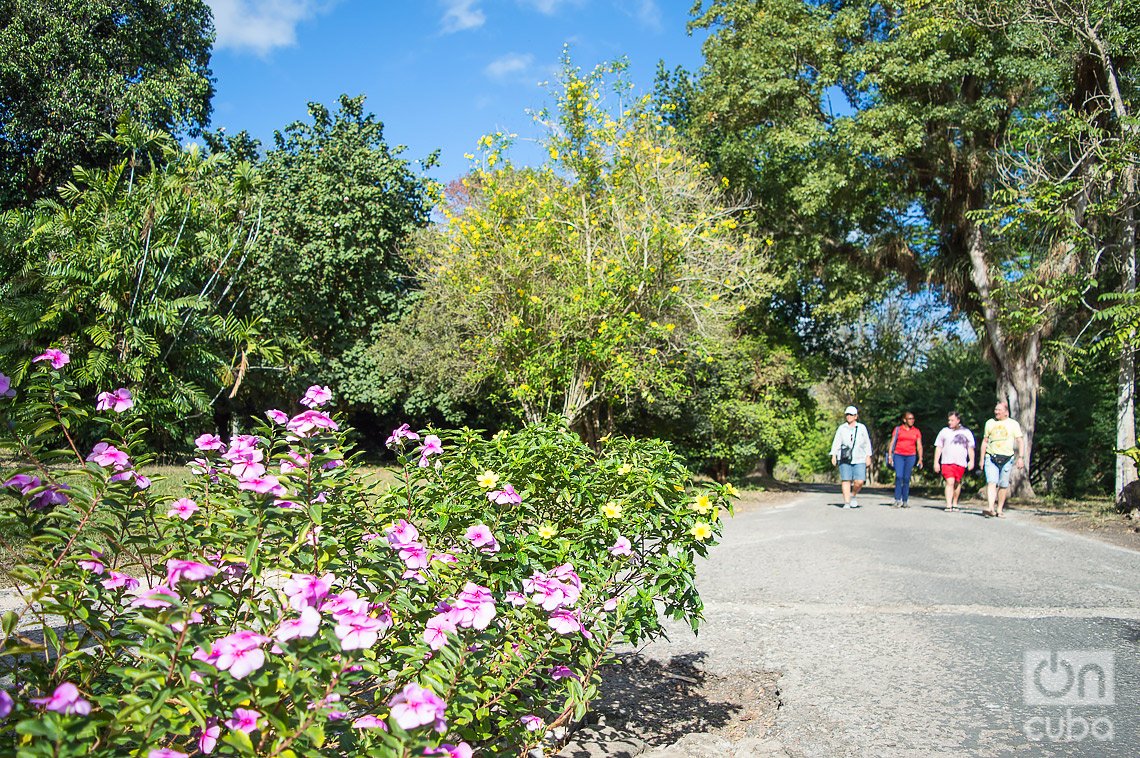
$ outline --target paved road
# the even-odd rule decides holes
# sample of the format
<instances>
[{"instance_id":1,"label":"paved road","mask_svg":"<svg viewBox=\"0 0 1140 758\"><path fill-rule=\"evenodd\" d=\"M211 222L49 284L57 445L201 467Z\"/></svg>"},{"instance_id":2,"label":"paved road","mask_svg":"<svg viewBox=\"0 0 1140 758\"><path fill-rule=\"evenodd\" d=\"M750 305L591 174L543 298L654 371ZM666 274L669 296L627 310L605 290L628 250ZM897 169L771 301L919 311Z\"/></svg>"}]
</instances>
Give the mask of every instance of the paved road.
<instances>
[{"instance_id":1,"label":"paved road","mask_svg":"<svg viewBox=\"0 0 1140 758\"><path fill-rule=\"evenodd\" d=\"M725 675L778 669L782 704L773 733L793 756L1063 755L1068 756L1140 756L1140 553L1047 527L1015 512L1004 520L983 519L978 511L946 514L934 502L915 500L907 511L890 508L890 496L861 498L864 508L844 511L836 494L803 493L789 504L741 514L727 523L724 540L699 570L698 583L706 604L706 619L698 638L676 627L671 642L654 643L644 653L665 662L674 655L697 654L707 674ZM1068 687L1066 663L1113 669L1115 677L1102 698L1092 668L1085 670L1086 688ZM1056 661L1032 657L1026 685L1026 659L1041 651L1061 653ZM1081 696L1085 703L1059 705L1057 698ZM1088 651L1083 660L1063 651ZM1102 740L1081 733L1093 729Z\"/></svg>"}]
</instances>

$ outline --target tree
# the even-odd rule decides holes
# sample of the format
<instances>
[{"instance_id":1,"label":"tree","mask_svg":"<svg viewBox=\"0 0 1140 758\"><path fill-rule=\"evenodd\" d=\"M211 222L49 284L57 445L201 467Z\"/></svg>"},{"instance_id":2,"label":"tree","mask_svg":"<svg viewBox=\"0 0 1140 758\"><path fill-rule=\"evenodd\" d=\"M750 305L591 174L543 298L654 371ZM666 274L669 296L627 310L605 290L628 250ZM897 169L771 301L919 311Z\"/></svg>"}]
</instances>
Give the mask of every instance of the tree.
<instances>
[{"instance_id":1,"label":"tree","mask_svg":"<svg viewBox=\"0 0 1140 758\"><path fill-rule=\"evenodd\" d=\"M835 196L838 209L856 208L846 226L825 219L822 227L846 232L838 239L856 242L863 251L860 267L868 273L896 267L908 282L930 281L975 322L1002 398L1008 400L1032 447L1042 342L1055 327L1066 303L1056 299L1056 281L1075 275L1078 260L1061 249L1035 249L996 239L977 214L991 208L998 173L997 154L1016 118L1052 103L1056 70L1044 57L1010 45L999 32L962 24L933 24L921 6L903 2L882 3L859 0L819 5L799 0L717 0L697 5L695 27L712 29L699 82L698 112L741 140L753 136L752 163L764 167L775 154L800 163L788 190L794 196ZM849 113L830 109L824 104L841 94L850 105ZM853 207L844 194L861 198Z\"/></svg>"},{"instance_id":2,"label":"tree","mask_svg":"<svg viewBox=\"0 0 1140 758\"><path fill-rule=\"evenodd\" d=\"M53 196L56 187L69 179L73 166L106 167L116 153L97 137L114 131L121 120L133 120L151 129L195 134L209 119L213 89L209 64L214 25L206 0L3 0L0 4L0 209L27 204L36 198Z\"/></svg>"},{"instance_id":3,"label":"tree","mask_svg":"<svg viewBox=\"0 0 1140 758\"><path fill-rule=\"evenodd\" d=\"M480 141L482 157L466 180L465 206L442 209L445 222L424 231L417 248L417 273L424 289L409 323L420 351L414 366L448 366L448 384L458 392L479 389L512 405L524 420L534 422L553 412L562 415L590 442L612 428L613 411L636 400L651 404L688 393L687 364L692 357L712 362L713 345L727 335L732 318L751 298L771 287L756 239L740 230L736 207L723 201L720 188L698 161L679 148L674 132L648 111L646 99L630 103L621 77L607 97L619 99L612 107L602 97L607 75L620 72L620 67L601 67L584 76L566 61L557 111L537 114L547 130L548 161L538 169L517 169L507 160L508 134L488 135Z\"/></svg>"},{"instance_id":4,"label":"tree","mask_svg":"<svg viewBox=\"0 0 1140 758\"><path fill-rule=\"evenodd\" d=\"M377 339L382 325L396 321L407 309L415 289L402 249L413 231L427 224L429 208L427 184L400 155L403 147L390 147L384 140L382 123L364 109L364 97L341 96L336 114L319 104L309 103L310 123L297 121L275 135L275 144L258 167L264 179L264 233L260 238L253 272L259 283L250 293L252 307L265 316L275 333L289 335L313 350L294 353L299 372L317 381L334 383L345 407L368 405L382 390L383 381L368 358L368 349Z\"/></svg>"},{"instance_id":5,"label":"tree","mask_svg":"<svg viewBox=\"0 0 1140 758\"><path fill-rule=\"evenodd\" d=\"M42 200L32 209L8 211L3 217L4 245L12 266L0 287L0 360L18 382L28 370L30 358L50 345L62 346L71 356L75 376L88 394L125 386L135 391L153 432L178 441L190 416L204 414L223 391L236 392L254 355L275 364L281 357L263 322L244 298L253 246L260 230L260 210L256 195L256 177L248 163L233 164L223 156L207 157L195 144L184 150L169 135L126 125L110 143L125 155L108 170L76 168L74 181L61 187L59 200Z\"/></svg>"}]
</instances>

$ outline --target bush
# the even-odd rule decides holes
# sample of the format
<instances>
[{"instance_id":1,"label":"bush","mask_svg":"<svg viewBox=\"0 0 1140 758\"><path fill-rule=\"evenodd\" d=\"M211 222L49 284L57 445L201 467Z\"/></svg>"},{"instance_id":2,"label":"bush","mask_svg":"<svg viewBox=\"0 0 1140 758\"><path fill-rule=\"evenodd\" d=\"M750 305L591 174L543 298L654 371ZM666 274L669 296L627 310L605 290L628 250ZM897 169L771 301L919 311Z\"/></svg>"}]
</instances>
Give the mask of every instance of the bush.
<instances>
[{"instance_id":1,"label":"bush","mask_svg":"<svg viewBox=\"0 0 1140 758\"><path fill-rule=\"evenodd\" d=\"M71 389L62 362L46 354L13 399L0 399L22 466L0 486L2 523L31 520L31 558L9 570L28 604L1 619L0 742L24 755L176 755L197 752L231 755L461 755L518 752L540 744L549 728L582 716L597 691L598 669L617 642L637 643L663 634L659 611L697 626L703 609L694 585L695 559L716 542L729 488L691 493L689 473L664 443L614 439L594 454L558 421L484 438L472 430L419 434L403 427L391 434L402 468L399 484L382 489L359 474L339 420L323 410L328 388L311 387L298 414L270 411L252 434L223 441L202 434L188 496L156 498L138 467L145 462L140 422L131 418L129 392L104 393L94 415ZM90 453L70 444L75 427L84 423L102 425L103 439Z\"/></svg>"}]
</instances>

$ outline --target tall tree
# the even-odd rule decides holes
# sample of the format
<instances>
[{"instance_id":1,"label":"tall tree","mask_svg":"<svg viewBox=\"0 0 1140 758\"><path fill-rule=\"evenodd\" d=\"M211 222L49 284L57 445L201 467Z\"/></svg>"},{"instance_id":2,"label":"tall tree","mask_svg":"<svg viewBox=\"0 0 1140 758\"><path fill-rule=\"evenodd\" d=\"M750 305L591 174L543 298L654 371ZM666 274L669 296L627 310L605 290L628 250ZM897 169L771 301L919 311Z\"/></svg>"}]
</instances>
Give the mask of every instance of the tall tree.
<instances>
[{"instance_id":1,"label":"tall tree","mask_svg":"<svg viewBox=\"0 0 1140 758\"><path fill-rule=\"evenodd\" d=\"M1074 260L1058 251L1026 249L1007 240L997 241L976 214L991 207L998 169L996 155L1015 119L1049 100L1055 70L1038 54L1011 46L1001 33L963 24L933 28L919 4L857 0L821 4L799 0L716 0L697 4L695 26L710 29L697 99L703 118L740 137L751 136L754 178L764 179L764 167L778 150L803 167L784 192L831 194L847 222L823 221L863 251L862 268L872 271L896 266L911 280L931 281L976 323L1002 395L1032 444L1043 339L1056 324L1059 303L1041 299L1057 276L1071 276ZM846 99L846 108L827 108L827 102Z\"/></svg>"},{"instance_id":2,"label":"tall tree","mask_svg":"<svg viewBox=\"0 0 1140 758\"><path fill-rule=\"evenodd\" d=\"M35 199L53 195L56 187L69 179L73 166L106 167L115 155L113 149L97 137L114 131L120 120L129 119L156 130L194 133L208 122L213 88L209 64L213 33L212 17L206 0L0 0L0 209L26 204Z\"/></svg>"}]
</instances>

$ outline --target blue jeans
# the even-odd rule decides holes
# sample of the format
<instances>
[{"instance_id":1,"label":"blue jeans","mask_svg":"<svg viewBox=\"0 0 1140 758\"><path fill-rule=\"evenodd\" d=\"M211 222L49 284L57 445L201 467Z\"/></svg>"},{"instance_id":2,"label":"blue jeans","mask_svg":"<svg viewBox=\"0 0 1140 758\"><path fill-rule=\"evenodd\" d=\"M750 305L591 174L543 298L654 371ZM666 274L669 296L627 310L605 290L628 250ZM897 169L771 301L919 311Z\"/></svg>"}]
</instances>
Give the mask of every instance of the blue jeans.
<instances>
[{"instance_id":1,"label":"blue jeans","mask_svg":"<svg viewBox=\"0 0 1140 758\"><path fill-rule=\"evenodd\" d=\"M893 457L893 464L896 477L894 497L895 501L908 502L911 476L917 459L917 454L902 455L895 453Z\"/></svg>"}]
</instances>

